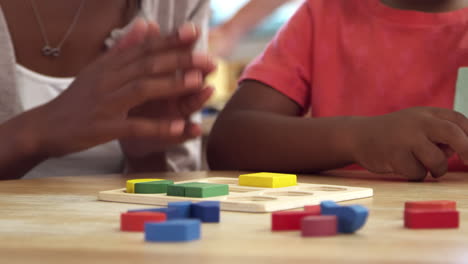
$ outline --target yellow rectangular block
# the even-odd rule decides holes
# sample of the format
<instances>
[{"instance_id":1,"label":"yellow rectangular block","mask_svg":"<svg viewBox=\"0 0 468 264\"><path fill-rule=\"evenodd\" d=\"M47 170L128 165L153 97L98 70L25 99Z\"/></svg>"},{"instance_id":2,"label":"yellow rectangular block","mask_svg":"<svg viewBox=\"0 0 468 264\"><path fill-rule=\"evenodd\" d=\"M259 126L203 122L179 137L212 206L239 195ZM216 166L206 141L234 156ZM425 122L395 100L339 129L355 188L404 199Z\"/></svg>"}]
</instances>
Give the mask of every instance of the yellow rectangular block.
<instances>
[{"instance_id":1,"label":"yellow rectangular block","mask_svg":"<svg viewBox=\"0 0 468 264\"><path fill-rule=\"evenodd\" d=\"M258 187L273 188L277 188L293 186L297 185L297 175L288 174L272 173L267 173L263 172L259 173L240 175L239 180L239 185L243 186Z\"/></svg>"},{"instance_id":2,"label":"yellow rectangular block","mask_svg":"<svg viewBox=\"0 0 468 264\"><path fill-rule=\"evenodd\" d=\"M161 181L163 179L135 179L131 180L127 180L126 185L126 192L129 193L134 193L134 188L136 183L147 182L157 181Z\"/></svg>"}]
</instances>

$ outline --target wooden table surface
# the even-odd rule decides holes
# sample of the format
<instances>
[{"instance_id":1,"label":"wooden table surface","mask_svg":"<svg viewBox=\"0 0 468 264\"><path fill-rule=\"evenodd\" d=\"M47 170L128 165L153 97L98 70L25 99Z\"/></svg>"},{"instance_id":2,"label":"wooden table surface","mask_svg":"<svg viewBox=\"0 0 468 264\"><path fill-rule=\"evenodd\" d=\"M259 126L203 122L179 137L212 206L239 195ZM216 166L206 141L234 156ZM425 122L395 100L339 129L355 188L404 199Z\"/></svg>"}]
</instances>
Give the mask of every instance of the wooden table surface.
<instances>
[{"instance_id":1,"label":"wooden table surface","mask_svg":"<svg viewBox=\"0 0 468 264\"><path fill-rule=\"evenodd\" d=\"M438 182L412 183L395 180L376 179L369 174L358 172L335 172L325 176L300 176L299 182L370 187L374 188L375 197L353 201L346 204L360 204L370 208L370 217L365 227L356 234L324 238L301 238L299 232L271 233L270 228L270 215L222 212L222 222L218 224L202 224L202 241L172 244L144 243L142 233L125 233L119 231L119 214L129 209L149 207L144 205L111 203L97 201L98 191L122 188L127 180L120 175L52 178L0 182L0 263L194 263L391 263L468 263L468 174L451 174ZM408 200L425 200L430 199L447 199L456 200L461 214L461 228L453 230L408 230L403 228L403 203ZM239 173L224 172L150 175L153 177L180 180L208 177L236 177Z\"/></svg>"}]
</instances>

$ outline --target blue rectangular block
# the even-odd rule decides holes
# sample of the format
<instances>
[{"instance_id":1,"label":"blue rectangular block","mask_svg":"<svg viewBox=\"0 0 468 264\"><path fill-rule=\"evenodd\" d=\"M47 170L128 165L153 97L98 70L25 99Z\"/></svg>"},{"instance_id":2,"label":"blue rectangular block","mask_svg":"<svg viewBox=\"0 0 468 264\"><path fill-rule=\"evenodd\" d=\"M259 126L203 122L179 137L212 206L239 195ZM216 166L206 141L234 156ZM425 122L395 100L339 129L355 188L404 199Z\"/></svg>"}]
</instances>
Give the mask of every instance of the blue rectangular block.
<instances>
[{"instance_id":1,"label":"blue rectangular block","mask_svg":"<svg viewBox=\"0 0 468 264\"><path fill-rule=\"evenodd\" d=\"M203 222L208 223L216 223L220 222L220 202L218 201L204 201L202 202L196 203L192 205L191 210L191 217L194 218L199 219Z\"/></svg>"},{"instance_id":2,"label":"blue rectangular block","mask_svg":"<svg viewBox=\"0 0 468 264\"><path fill-rule=\"evenodd\" d=\"M142 209L128 210L128 212L158 212L165 213L167 218L167 220L172 220L179 219L179 213L177 209L175 208L149 208L147 209Z\"/></svg>"},{"instance_id":3,"label":"blue rectangular block","mask_svg":"<svg viewBox=\"0 0 468 264\"><path fill-rule=\"evenodd\" d=\"M182 220L174 220L165 222L151 223L145 223L145 241L152 242L184 242L196 240L200 239L201 235L201 222L196 219L186 219Z\"/></svg>"},{"instance_id":4,"label":"blue rectangular block","mask_svg":"<svg viewBox=\"0 0 468 264\"><path fill-rule=\"evenodd\" d=\"M183 201L181 202L169 202L168 204L168 208L172 208L177 210L177 218L179 219L183 219L190 218L190 215L192 202L188 201Z\"/></svg>"},{"instance_id":5,"label":"blue rectangular block","mask_svg":"<svg viewBox=\"0 0 468 264\"><path fill-rule=\"evenodd\" d=\"M341 206L336 203L337 202L331 201L324 201L320 203L321 209L321 213L324 214L328 215L332 214L332 212Z\"/></svg>"},{"instance_id":6,"label":"blue rectangular block","mask_svg":"<svg viewBox=\"0 0 468 264\"><path fill-rule=\"evenodd\" d=\"M343 233L353 233L363 227L368 217L369 212L367 208L361 205L341 206L332 201L325 201L321 203L321 213L324 215L333 215L337 216L338 232Z\"/></svg>"}]
</instances>

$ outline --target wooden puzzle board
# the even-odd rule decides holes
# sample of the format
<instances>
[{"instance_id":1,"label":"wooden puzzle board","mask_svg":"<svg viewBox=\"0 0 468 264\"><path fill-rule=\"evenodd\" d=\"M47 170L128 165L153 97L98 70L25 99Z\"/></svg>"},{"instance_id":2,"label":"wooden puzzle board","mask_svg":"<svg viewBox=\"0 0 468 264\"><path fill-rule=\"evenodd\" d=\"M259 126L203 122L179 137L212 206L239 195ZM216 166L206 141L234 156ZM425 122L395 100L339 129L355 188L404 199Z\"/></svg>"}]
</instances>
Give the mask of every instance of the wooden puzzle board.
<instances>
[{"instance_id":1,"label":"wooden puzzle board","mask_svg":"<svg viewBox=\"0 0 468 264\"><path fill-rule=\"evenodd\" d=\"M298 208L308 205L314 205L326 200L331 200L337 202L365 198L373 196L373 189L357 187L300 183L296 186L280 188L266 188L239 186L237 178L227 178L218 177L214 178L207 178L176 182L176 184L190 182L196 182L222 184L229 184L229 195L216 197L204 198L197 198L168 196L165 194L141 194L127 193L125 188L114 190L100 192L98 196L99 200L103 201L166 206L168 202L185 201L194 201L194 202L207 200L214 201L221 201L221 210L243 212L262 213L292 209Z\"/></svg>"}]
</instances>

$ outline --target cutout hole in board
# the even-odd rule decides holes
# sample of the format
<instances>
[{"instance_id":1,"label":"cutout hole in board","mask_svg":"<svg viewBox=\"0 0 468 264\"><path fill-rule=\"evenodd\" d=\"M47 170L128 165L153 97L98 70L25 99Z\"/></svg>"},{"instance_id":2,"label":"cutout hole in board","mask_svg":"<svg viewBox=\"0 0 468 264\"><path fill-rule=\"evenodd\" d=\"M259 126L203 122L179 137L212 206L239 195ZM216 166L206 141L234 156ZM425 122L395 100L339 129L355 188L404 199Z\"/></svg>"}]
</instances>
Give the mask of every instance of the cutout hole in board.
<instances>
[{"instance_id":1,"label":"cutout hole in board","mask_svg":"<svg viewBox=\"0 0 468 264\"><path fill-rule=\"evenodd\" d=\"M299 190L304 191L315 191L332 192L343 191L347 191L347 189L346 188L332 187L324 186L320 186L322 187L300 187Z\"/></svg>"},{"instance_id":2,"label":"cutout hole in board","mask_svg":"<svg viewBox=\"0 0 468 264\"><path fill-rule=\"evenodd\" d=\"M229 192L232 193L244 193L251 192L260 191L263 189L246 188L230 186L229 188Z\"/></svg>"},{"instance_id":3,"label":"cutout hole in board","mask_svg":"<svg viewBox=\"0 0 468 264\"><path fill-rule=\"evenodd\" d=\"M207 178L209 179L204 179L198 182L208 183L217 184L236 184L238 183L238 179L211 179Z\"/></svg>"},{"instance_id":4,"label":"cutout hole in board","mask_svg":"<svg viewBox=\"0 0 468 264\"><path fill-rule=\"evenodd\" d=\"M311 196L315 194L311 192L292 191L284 191L282 192L268 192L264 193L265 195L274 196Z\"/></svg>"},{"instance_id":5,"label":"cutout hole in board","mask_svg":"<svg viewBox=\"0 0 468 264\"><path fill-rule=\"evenodd\" d=\"M227 200L232 201L236 201L253 202L263 202L274 201L278 199L273 197L257 196L248 196L246 197L228 197Z\"/></svg>"}]
</instances>

